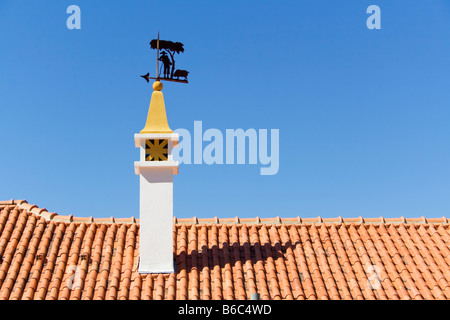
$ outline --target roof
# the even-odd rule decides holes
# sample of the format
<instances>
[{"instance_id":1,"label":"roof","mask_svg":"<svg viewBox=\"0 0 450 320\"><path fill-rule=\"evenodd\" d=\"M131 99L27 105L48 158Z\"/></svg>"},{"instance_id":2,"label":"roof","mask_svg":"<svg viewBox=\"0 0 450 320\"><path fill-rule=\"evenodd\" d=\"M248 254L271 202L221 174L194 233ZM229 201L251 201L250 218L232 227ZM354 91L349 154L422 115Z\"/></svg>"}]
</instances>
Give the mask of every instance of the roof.
<instances>
[{"instance_id":1,"label":"roof","mask_svg":"<svg viewBox=\"0 0 450 320\"><path fill-rule=\"evenodd\" d=\"M377 219L302 219L298 218L250 219L174 219L174 252L176 272L172 274L139 274L139 219L98 219L56 215L23 201L0 201L0 299L104 299L108 300L145 299L250 299L252 293L259 293L261 299L450 299L450 228L447 218L431 219Z\"/></svg>"}]
</instances>

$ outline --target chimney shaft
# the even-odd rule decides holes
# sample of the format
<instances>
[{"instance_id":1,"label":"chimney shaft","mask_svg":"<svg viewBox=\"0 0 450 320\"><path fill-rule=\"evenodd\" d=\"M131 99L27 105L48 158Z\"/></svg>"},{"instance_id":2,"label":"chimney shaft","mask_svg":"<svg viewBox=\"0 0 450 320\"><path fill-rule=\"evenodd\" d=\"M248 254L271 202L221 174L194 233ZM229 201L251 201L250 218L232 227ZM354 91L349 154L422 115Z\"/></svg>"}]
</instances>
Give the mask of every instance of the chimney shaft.
<instances>
[{"instance_id":1,"label":"chimney shaft","mask_svg":"<svg viewBox=\"0 0 450 320\"><path fill-rule=\"evenodd\" d=\"M154 90L150 104L146 126L139 134L135 134L135 144L140 150L140 161L135 161L135 173L140 176L140 218L139 251L140 256L139 273L174 273L173 254L173 175L178 173L178 162L173 161L172 150L178 143L179 136L168 127L163 96L161 90L163 85L157 80L153 86Z\"/></svg>"}]
</instances>

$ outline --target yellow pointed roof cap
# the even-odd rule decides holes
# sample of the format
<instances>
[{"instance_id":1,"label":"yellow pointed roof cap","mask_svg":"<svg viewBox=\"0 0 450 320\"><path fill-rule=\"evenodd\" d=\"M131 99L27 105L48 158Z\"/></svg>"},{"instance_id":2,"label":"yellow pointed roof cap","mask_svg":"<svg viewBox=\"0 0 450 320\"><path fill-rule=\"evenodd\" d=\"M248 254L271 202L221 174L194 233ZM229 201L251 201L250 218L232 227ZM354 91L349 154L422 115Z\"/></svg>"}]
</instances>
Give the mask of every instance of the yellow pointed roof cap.
<instances>
[{"instance_id":1,"label":"yellow pointed roof cap","mask_svg":"<svg viewBox=\"0 0 450 320\"><path fill-rule=\"evenodd\" d=\"M141 134L150 133L173 133L168 124L163 94L161 90L162 90L163 86L161 82L157 80L153 84L153 88L154 90L152 94L148 114L146 124L144 128L140 132Z\"/></svg>"}]
</instances>

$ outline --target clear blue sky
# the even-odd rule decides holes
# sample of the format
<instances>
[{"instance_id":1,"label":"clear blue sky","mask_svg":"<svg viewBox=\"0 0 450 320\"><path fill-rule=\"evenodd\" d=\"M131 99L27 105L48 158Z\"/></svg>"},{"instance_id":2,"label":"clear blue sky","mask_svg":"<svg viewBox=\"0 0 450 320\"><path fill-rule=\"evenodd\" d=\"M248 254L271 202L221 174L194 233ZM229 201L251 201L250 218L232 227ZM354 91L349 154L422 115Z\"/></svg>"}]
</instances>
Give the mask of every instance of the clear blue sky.
<instances>
[{"instance_id":1,"label":"clear blue sky","mask_svg":"<svg viewBox=\"0 0 450 320\"><path fill-rule=\"evenodd\" d=\"M160 29L161 38L185 43L185 53L178 56L177 65L190 71L189 85L165 83L163 89L170 127L192 129L194 120L202 120L204 128L280 129L280 170L275 176L259 176L260 165L182 165L174 183L174 214L178 217L295 217L380 217L448 217L450 209L450 4L447 0L377 1L127 1L45 0L39 1L1 0L0 8L0 200L22 199L60 214L101 217L138 217L140 179L134 173L134 162L140 156L132 137L144 127L152 88L139 75L154 71L155 52L148 45ZM66 29L67 7L72 3L81 7L81 30ZM381 7L381 31L366 28L367 8L371 3Z\"/></svg>"}]
</instances>

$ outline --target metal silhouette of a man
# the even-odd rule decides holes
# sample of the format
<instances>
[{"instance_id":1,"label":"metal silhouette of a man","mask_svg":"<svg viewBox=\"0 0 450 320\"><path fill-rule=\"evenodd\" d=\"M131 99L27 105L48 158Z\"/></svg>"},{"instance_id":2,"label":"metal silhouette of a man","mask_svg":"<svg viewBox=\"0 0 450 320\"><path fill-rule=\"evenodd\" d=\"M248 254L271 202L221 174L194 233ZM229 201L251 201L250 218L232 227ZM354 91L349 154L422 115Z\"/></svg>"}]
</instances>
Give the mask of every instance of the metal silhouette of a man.
<instances>
[{"instance_id":1,"label":"metal silhouette of a man","mask_svg":"<svg viewBox=\"0 0 450 320\"><path fill-rule=\"evenodd\" d=\"M161 58L160 56L159 60L162 61L164 68L164 78L169 78L170 72L170 67L172 64L170 60L165 51L161 52Z\"/></svg>"}]
</instances>

